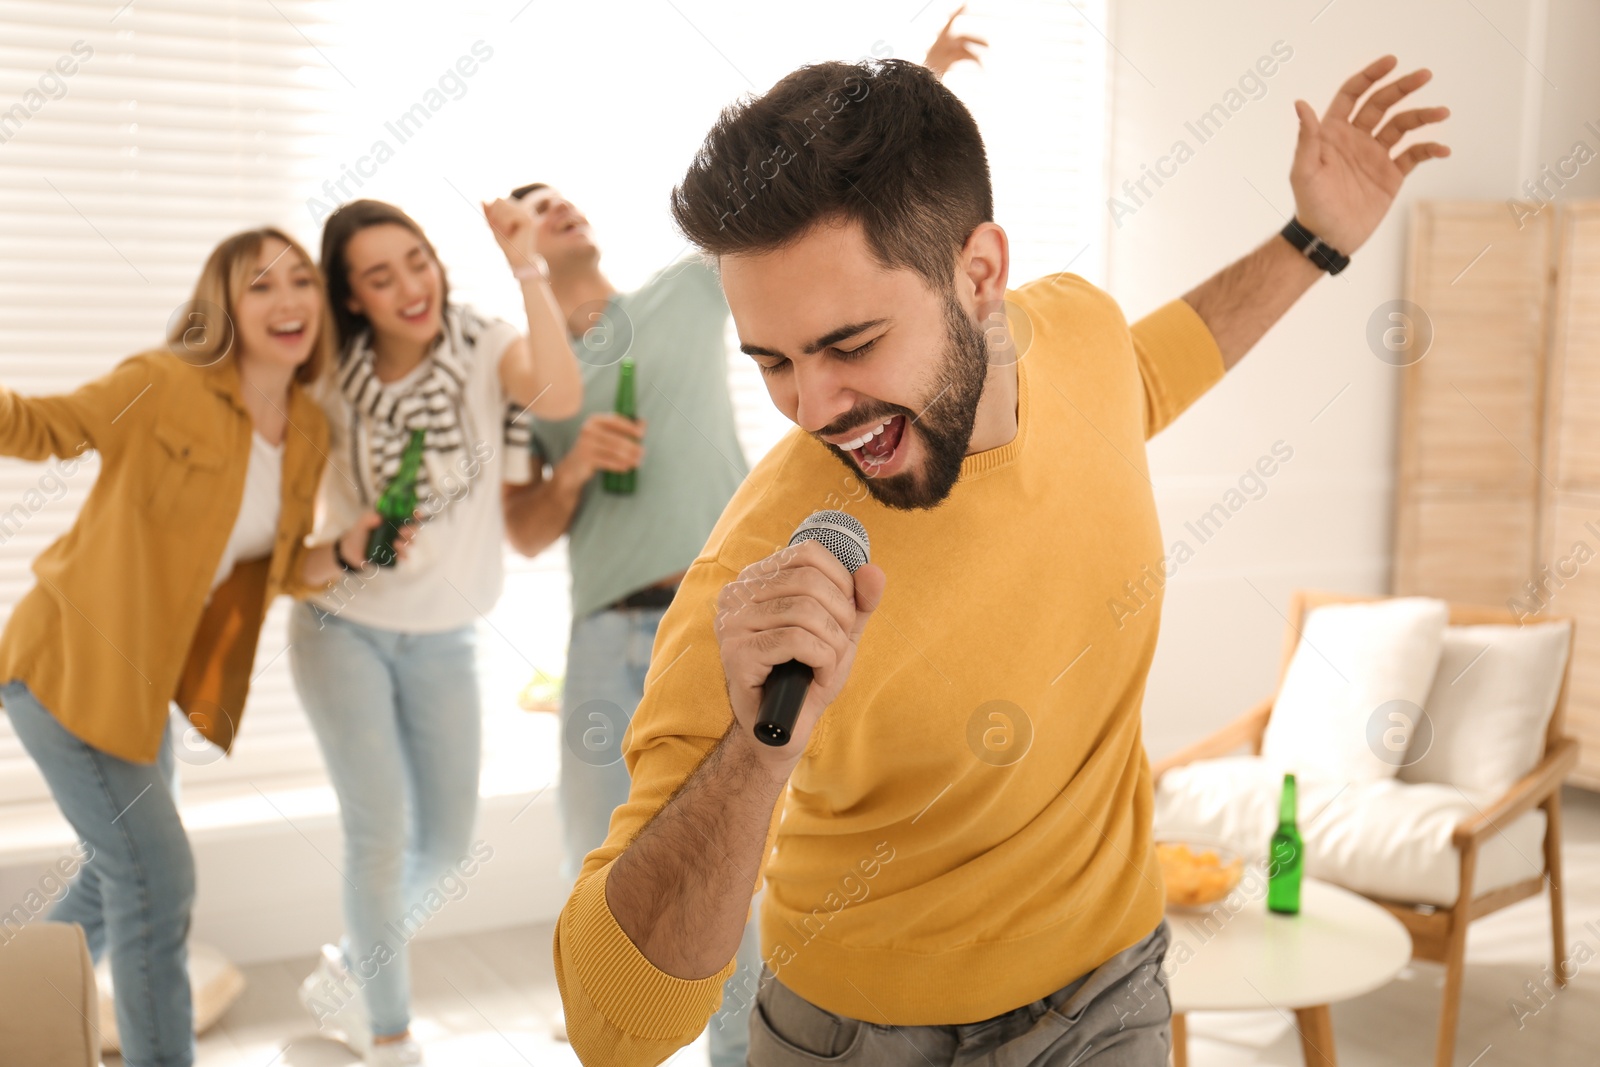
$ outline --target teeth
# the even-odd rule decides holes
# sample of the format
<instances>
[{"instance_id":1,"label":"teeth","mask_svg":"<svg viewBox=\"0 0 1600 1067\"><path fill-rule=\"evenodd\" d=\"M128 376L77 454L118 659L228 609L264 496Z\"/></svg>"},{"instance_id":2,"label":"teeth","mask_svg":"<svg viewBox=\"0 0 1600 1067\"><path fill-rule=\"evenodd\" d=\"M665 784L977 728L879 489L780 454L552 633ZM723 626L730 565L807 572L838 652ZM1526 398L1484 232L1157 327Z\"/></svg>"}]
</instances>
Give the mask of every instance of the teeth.
<instances>
[{"instance_id":1,"label":"teeth","mask_svg":"<svg viewBox=\"0 0 1600 1067\"><path fill-rule=\"evenodd\" d=\"M859 448L872 439L882 434L894 416L890 416L884 420L873 429L853 440L837 446L846 451L850 451Z\"/></svg>"},{"instance_id":2,"label":"teeth","mask_svg":"<svg viewBox=\"0 0 1600 1067\"><path fill-rule=\"evenodd\" d=\"M304 323L301 321L293 322L270 328L274 334L285 334L298 332L303 329Z\"/></svg>"},{"instance_id":3,"label":"teeth","mask_svg":"<svg viewBox=\"0 0 1600 1067\"><path fill-rule=\"evenodd\" d=\"M401 314L410 317L422 314L427 309L427 301L425 300L409 307L401 310Z\"/></svg>"}]
</instances>

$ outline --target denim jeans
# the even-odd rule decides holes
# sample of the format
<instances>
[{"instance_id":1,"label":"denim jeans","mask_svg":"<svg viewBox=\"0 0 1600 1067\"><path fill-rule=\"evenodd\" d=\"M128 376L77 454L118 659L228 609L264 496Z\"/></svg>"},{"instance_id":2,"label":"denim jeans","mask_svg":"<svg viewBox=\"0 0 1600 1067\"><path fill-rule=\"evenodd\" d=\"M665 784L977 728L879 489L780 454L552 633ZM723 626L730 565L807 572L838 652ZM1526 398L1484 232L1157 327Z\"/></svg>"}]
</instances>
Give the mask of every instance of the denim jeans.
<instances>
[{"instance_id":1,"label":"denim jeans","mask_svg":"<svg viewBox=\"0 0 1600 1067\"><path fill-rule=\"evenodd\" d=\"M439 878L469 850L477 809L481 750L481 714L472 625L440 633L415 634L368 627L302 602L292 608L289 625L290 665L295 687L321 748L338 799L345 840L343 880L346 931L340 945L367 1004L374 1036L400 1034L410 1025L408 942L445 896Z\"/></svg>"},{"instance_id":2,"label":"denim jeans","mask_svg":"<svg viewBox=\"0 0 1600 1067\"><path fill-rule=\"evenodd\" d=\"M67 731L19 679L0 687L0 695L19 740L40 769L62 813L86 847L87 859L48 918L80 925L96 962L109 950L118 1030L126 1067L191 1067L195 1050L186 945L195 893L193 856L177 809L175 764L170 725L164 735L155 765L127 762L88 745Z\"/></svg>"},{"instance_id":3,"label":"denim jeans","mask_svg":"<svg viewBox=\"0 0 1600 1067\"><path fill-rule=\"evenodd\" d=\"M562 737L557 805L563 836L563 878L574 882L587 854L606 840L613 811L629 797L629 777L622 756L622 737L641 699L655 635L666 608L604 609L572 621L561 707ZM743 1067L747 1059L749 1010L761 966L756 918L754 911L741 939L734 974L725 982L722 1006L707 1025L711 1067Z\"/></svg>"},{"instance_id":4,"label":"denim jeans","mask_svg":"<svg viewBox=\"0 0 1600 1067\"><path fill-rule=\"evenodd\" d=\"M987 1020L968 1024L899 1026L880 1025L836 1015L802 998L765 971L751 1024L750 1067L797 1067L825 1063L846 1067L1096 1067L1166 1067L1171 1050L1171 1008L1163 962L1171 935L1165 918L1146 937L1048 996Z\"/></svg>"}]
</instances>

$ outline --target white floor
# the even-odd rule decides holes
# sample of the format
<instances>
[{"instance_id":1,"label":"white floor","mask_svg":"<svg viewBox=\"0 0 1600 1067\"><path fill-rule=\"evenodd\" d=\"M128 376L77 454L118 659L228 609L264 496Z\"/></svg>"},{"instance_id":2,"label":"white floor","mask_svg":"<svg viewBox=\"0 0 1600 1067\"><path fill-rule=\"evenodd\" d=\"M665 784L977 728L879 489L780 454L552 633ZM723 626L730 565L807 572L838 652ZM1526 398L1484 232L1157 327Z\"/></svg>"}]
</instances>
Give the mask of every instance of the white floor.
<instances>
[{"instance_id":1,"label":"white floor","mask_svg":"<svg viewBox=\"0 0 1600 1067\"><path fill-rule=\"evenodd\" d=\"M561 1015L551 956L552 926L540 925L412 942L414 1032L427 1050L429 1067L575 1067L580 1063L567 1044L551 1038L551 1022ZM310 957L243 967L249 985L241 998L199 1042L199 1067L346 1067L361 1061L343 1045L317 1036L316 1024L297 1001L296 988L315 963ZM669 1061L680 1067L706 1063L704 1037ZM105 1059L106 1067L123 1067L119 1056Z\"/></svg>"},{"instance_id":2,"label":"white floor","mask_svg":"<svg viewBox=\"0 0 1600 1067\"><path fill-rule=\"evenodd\" d=\"M1600 1061L1600 794L1568 789L1564 802L1569 964L1580 968L1565 990L1548 981L1552 961L1546 897L1522 902L1472 925L1456 1064L1465 1067L1502 1067L1525 1064L1553 1067L1591 1067ZM564 1067L579 1063L568 1046L550 1038L550 1023L561 1011L551 961L551 927L540 925L419 942L412 946L415 1031L428 1050L431 1067ZM316 1037L314 1024L296 1002L295 988L314 963L308 958L246 967L249 986L242 998L200 1042L200 1067L341 1067L358 1061L342 1046ZM1418 962L1383 990L1332 1007L1338 1055L1343 1065L1431 1065L1443 970L1436 965ZM1287 1018L1265 1013L1196 1013L1190 1020L1190 1062L1196 1067L1300 1067L1299 1039ZM682 1067L706 1063L703 1038L669 1061Z\"/></svg>"}]
</instances>

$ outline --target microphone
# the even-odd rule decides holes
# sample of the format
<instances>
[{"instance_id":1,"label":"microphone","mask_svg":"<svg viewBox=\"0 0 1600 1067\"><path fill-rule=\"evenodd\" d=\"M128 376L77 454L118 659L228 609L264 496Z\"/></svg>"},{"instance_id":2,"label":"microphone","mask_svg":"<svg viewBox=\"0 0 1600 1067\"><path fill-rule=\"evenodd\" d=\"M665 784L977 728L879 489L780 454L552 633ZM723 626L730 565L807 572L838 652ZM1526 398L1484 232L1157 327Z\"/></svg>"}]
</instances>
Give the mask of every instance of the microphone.
<instances>
[{"instance_id":1,"label":"microphone","mask_svg":"<svg viewBox=\"0 0 1600 1067\"><path fill-rule=\"evenodd\" d=\"M794 659L773 667L765 683L757 721L753 731L756 738L767 745L781 747L788 743L814 673L811 666ZM852 574L869 561L869 540L866 530L858 520L844 512L835 510L822 510L814 513L802 522L789 541L791 547L809 539L821 542Z\"/></svg>"}]
</instances>

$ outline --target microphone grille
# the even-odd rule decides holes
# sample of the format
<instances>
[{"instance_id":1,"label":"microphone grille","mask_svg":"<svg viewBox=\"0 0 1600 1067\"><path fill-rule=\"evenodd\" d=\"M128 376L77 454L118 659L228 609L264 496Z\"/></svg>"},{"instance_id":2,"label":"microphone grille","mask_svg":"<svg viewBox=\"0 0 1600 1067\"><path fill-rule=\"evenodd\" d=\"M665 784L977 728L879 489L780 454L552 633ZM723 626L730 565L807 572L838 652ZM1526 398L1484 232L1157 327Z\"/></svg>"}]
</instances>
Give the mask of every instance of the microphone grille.
<instances>
[{"instance_id":1,"label":"microphone grille","mask_svg":"<svg viewBox=\"0 0 1600 1067\"><path fill-rule=\"evenodd\" d=\"M870 560L869 538L863 525L851 515L838 510L821 510L812 514L800 524L789 542L791 546L806 540L818 540L853 573Z\"/></svg>"}]
</instances>

